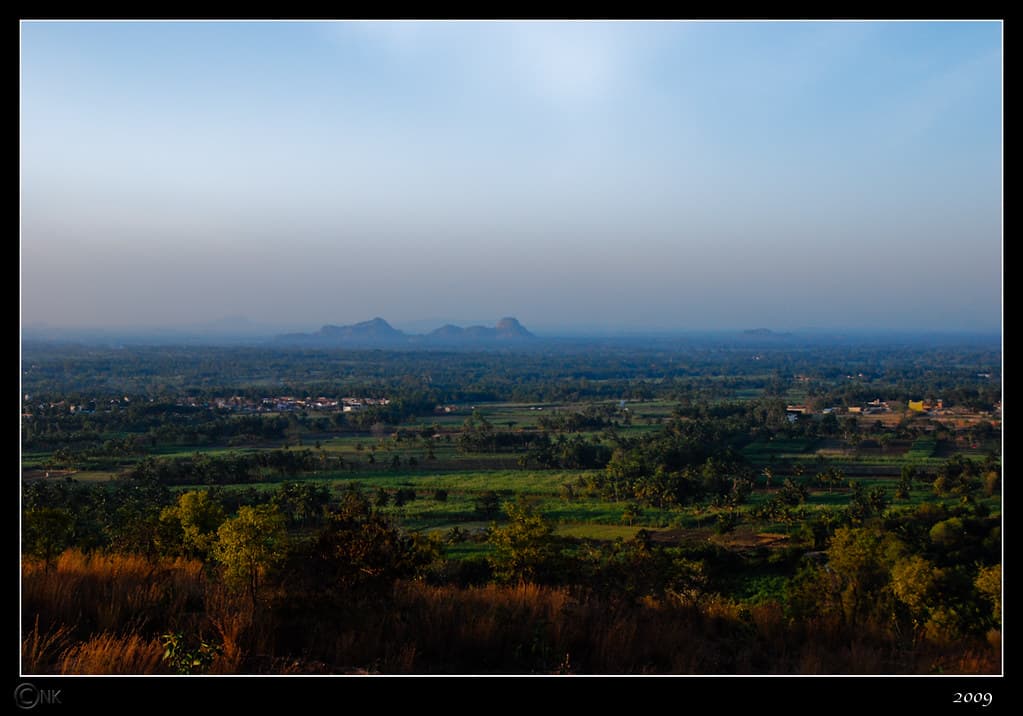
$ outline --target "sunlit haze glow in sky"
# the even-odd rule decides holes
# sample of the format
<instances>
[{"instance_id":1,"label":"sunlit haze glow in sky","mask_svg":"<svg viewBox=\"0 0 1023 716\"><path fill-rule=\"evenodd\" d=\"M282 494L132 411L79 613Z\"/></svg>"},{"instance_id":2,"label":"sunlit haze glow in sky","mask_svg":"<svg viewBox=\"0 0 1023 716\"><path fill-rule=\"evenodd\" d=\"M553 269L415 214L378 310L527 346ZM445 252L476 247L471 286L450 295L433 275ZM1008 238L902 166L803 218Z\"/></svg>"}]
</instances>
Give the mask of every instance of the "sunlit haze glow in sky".
<instances>
[{"instance_id":1,"label":"sunlit haze glow in sky","mask_svg":"<svg viewBox=\"0 0 1023 716\"><path fill-rule=\"evenodd\" d=\"M398 327L417 321L488 321L514 314L526 327L551 332L575 326L680 330L825 327L988 331L1001 327L1002 237L1002 25L998 22L721 22L23 22L21 26L21 321L62 326L171 326L242 316L267 325L306 327L384 317Z\"/></svg>"}]
</instances>

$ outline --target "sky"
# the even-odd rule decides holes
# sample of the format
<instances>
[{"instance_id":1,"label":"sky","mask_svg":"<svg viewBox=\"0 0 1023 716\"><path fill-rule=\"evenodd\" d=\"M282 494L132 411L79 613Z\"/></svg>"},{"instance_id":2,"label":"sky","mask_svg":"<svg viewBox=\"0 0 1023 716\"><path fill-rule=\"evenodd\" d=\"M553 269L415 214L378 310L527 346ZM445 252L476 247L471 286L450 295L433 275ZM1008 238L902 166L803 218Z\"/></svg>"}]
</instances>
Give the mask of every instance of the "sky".
<instances>
[{"instance_id":1,"label":"sky","mask_svg":"<svg viewBox=\"0 0 1023 716\"><path fill-rule=\"evenodd\" d=\"M1002 24L996 22L21 22L20 141L21 323L74 327L182 326L242 315L257 324L303 328L384 317L396 327L518 318L527 328L554 333L575 328L694 330L842 328L892 330L993 331L1002 324Z\"/></svg>"}]
</instances>

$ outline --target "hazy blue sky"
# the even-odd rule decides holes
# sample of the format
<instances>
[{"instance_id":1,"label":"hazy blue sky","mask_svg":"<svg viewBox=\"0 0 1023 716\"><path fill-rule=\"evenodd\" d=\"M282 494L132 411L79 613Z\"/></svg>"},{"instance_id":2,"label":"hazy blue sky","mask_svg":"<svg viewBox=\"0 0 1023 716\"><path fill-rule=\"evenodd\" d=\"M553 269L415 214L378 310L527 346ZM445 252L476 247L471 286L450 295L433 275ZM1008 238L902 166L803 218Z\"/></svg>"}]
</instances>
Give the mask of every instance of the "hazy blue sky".
<instances>
[{"instance_id":1,"label":"hazy blue sky","mask_svg":"<svg viewBox=\"0 0 1023 716\"><path fill-rule=\"evenodd\" d=\"M352 322L380 315L399 326L418 320L488 320L510 315L539 330L572 324L690 329L804 326L991 330L1001 325L1002 27L1000 23L356 22L176 23L28 22L21 24L21 218L22 322L70 326L180 325L242 314L257 322L300 326Z\"/></svg>"}]
</instances>

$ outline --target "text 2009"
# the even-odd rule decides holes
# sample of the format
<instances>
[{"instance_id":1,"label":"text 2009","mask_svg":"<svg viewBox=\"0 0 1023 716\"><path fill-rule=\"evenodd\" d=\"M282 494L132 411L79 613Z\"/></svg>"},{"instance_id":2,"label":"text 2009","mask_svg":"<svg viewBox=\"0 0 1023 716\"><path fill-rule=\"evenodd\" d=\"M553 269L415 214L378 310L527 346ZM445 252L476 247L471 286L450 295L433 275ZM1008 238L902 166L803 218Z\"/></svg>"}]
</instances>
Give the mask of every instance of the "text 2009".
<instances>
[{"instance_id":1,"label":"text 2009","mask_svg":"<svg viewBox=\"0 0 1023 716\"><path fill-rule=\"evenodd\" d=\"M987 707L991 705L992 701L992 694L989 692L985 693L955 692L953 702L956 703L972 703L979 704L983 707Z\"/></svg>"}]
</instances>

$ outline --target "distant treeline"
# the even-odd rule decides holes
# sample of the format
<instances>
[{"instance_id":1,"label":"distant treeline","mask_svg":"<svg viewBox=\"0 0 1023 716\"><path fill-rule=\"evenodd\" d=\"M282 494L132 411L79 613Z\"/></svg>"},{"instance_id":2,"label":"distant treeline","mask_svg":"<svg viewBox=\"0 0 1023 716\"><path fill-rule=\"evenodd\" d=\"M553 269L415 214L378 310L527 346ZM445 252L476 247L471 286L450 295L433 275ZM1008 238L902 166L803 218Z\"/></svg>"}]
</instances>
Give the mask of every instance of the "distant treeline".
<instances>
[{"instance_id":1,"label":"distant treeline","mask_svg":"<svg viewBox=\"0 0 1023 716\"><path fill-rule=\"evenodd\" d=\"M77 402L121 400L128 395L135 402L171 403L185 395L202 400L234 394L258 400L272 395L398 397L431 403L502 401L539 402L665 398L682 401L721 397L735 391L753 389L780 396L799 375L810 392L826 402L856 402L878 398L895 400L940 398L984 409L1000 398L1001 358L999 347L962 347L811 345L756 349L737 346L678 346L675 350L601 347L587 351L528 353L498 352L477 353L424 351L292 350L263 348L167 347L113 349L57 347L34 343L24 349L22 384L32 403L65 400Z\"/></svg>"}]
</instances>

